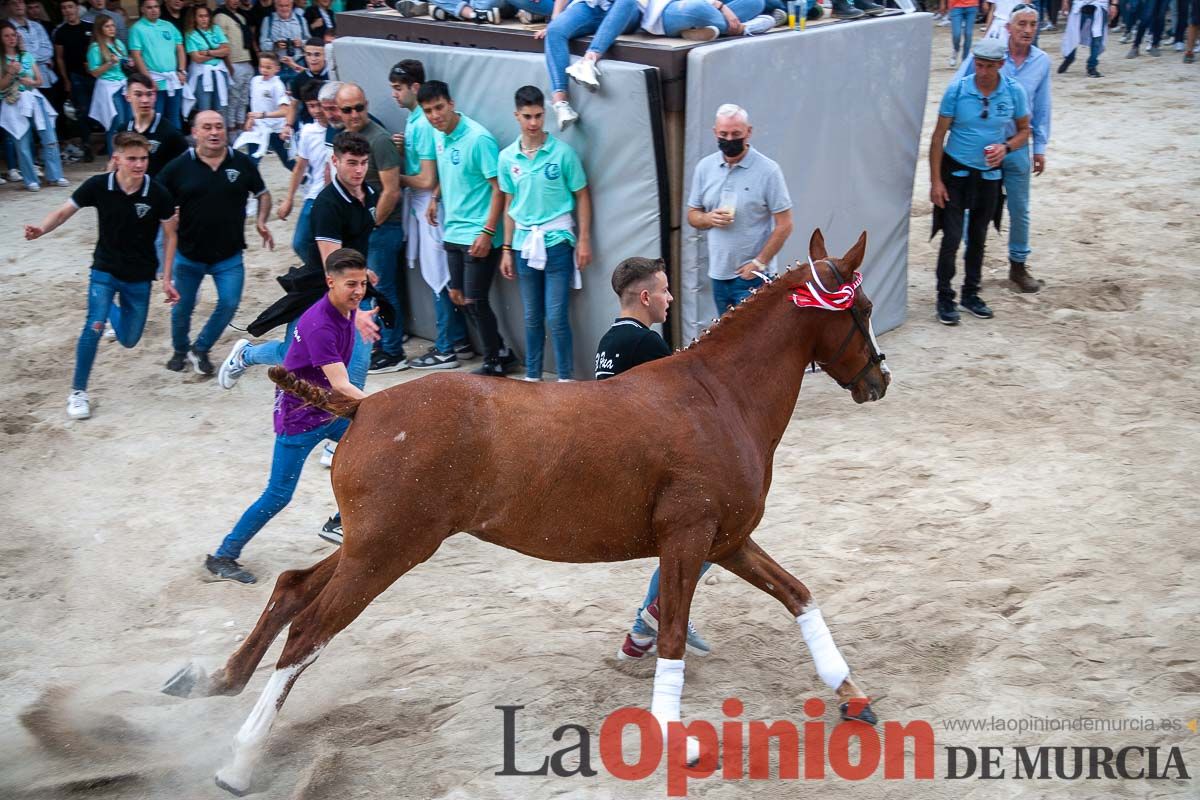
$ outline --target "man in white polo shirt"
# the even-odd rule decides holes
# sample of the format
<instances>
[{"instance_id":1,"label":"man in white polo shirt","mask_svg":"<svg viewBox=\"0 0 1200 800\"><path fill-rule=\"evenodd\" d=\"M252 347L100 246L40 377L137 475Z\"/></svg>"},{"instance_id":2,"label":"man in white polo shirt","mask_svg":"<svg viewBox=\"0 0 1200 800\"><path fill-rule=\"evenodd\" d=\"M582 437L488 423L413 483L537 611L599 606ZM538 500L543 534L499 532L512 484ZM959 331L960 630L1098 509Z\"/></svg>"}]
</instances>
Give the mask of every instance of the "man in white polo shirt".
<instances>
[{"instance_id":1,"label":"man in white polo shirt","mask_svg":"<svg viewBox=\"0 0 1200 800\"><path fill-rule=\"evenodd\" d=\"M777 164L749 145L752 130L746 110L732 103L718 107L714 129L719 150L700 160L695 167L688 203L687 223L697 229L707 231L708 269L718 314L741 302L763 281L753 273L773 274L775 270L774 259L792 232L791 201L782 172Z\"/></svg>"}]
</instances>

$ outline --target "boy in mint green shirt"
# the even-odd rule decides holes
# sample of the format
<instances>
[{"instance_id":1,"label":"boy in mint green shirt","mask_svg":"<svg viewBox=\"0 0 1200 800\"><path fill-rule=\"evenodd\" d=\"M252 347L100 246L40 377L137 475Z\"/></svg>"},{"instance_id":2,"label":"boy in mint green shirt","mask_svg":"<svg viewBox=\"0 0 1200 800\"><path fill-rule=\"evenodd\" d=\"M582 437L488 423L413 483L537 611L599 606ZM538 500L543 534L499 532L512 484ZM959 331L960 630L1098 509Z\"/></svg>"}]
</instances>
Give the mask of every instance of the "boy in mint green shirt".
<instances>
[{"instance_id":1,"label":"boy in mint green shirt","mask_svg":"<svg viewBox=\"0 0 1200 800\"><path fill-rule=\"evenodd\" d=\"M518 276L525 318L526 338L526 380L541 381L546 325L550 327L559 381L573 380L573 342L569 319L570 288L581 288L577 272L591 262L590 230L591 204L585 173L577 153L568 145L545 132L544 94L535 86L524 86L515 93L515 116L521 128L521 136L499 154L498 181L504 196L504 241L500 269L507 280ZM578 234L572 214L577 210L579 219Z\"/></svg>"},{"instance_id":2,"label":"boy in mint green shirt","mask_svg":"<svg viewBox=\"0 0 1200 800\"><path fill-rule=\"evenodd\" d=\"M474 374L503 376L506 365L516 359L506 348L488 297L498 262L496 246L500 243L499 223L502 206L502 196L497 181L499 147L495 137L479 123L456 111L447 85L440 81L427 81L419 88L417 100L434 131L439 187L435 192L443 204L443 242L449 274L449 290L453 303L461 306L476 329L484 349L485 363ZM431 203L427 218L431 225L437 225L437 203Z\"/></svg>"},{"instance_id":3,"label":"boy in mint green shirt","mask_svg":"<svg viewBox=\"0 0 1200 800\"><path fill-rule=\"evenodd\" d=\"M182 87L186 79L186 61L182 35L172 23L161 19L161 9L160 0L142 0L140 7L141 17L130 29L128 44L131 57L138 70L155 80L157 89L156 109L168 123L177 128L182 128Z\"/></svg>"}]
</instances>

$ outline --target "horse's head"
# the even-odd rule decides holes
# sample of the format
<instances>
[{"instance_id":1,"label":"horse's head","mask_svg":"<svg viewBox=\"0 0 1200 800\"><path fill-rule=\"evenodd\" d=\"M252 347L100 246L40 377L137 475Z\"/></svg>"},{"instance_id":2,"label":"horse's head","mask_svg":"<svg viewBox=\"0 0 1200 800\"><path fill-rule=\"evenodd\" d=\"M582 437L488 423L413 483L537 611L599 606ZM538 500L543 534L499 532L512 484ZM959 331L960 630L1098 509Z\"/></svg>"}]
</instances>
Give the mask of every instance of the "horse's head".
<instances>
[{"instance_id":1,"label":"horse's head","mask_svg":"<svg viewBox=\"0 0 1200 800\"><path fill-rule=\"evenodd\" d=\"M850 297L854 299L846 308L828 314L828 323L819 334L813 360L842 387L849 390L855 402L862 403L883 398L891 379L890 372L884 363L884 356L879 350L871 326L872 303L860 286L861 279L860 270L865 252L867 235L864 230L855 245L839 259L829 258L822 234L819 228L813 234L810 243L810 278L806 283L806 296L816 298L816 303L827 309L837 308Z\"/></svg>"}]
</instances>

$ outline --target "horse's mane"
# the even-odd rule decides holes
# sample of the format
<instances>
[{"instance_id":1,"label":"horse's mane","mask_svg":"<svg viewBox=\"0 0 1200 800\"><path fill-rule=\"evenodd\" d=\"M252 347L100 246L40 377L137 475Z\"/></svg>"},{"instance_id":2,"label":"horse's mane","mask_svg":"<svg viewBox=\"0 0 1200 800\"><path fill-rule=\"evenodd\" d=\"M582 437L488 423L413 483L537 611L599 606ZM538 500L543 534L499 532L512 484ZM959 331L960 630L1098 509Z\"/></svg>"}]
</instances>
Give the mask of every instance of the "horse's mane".
<instances>
[{"instance_id":1,"label":"horse's mane","mask_svg":"<svg viewBox=\"0 0 1200 800\"><path fill-rule=\"evenodd\" d=\"M732 336L743 326L750 323L744 321L753 319L774 299L801 280L801 274L808 266L807 262L796 261L789 269L751 291L751 295L739 304L729 308L718 318L680 351L692 350L705 345L713 340L723 341Z\"/></svg>"}]
</instances>

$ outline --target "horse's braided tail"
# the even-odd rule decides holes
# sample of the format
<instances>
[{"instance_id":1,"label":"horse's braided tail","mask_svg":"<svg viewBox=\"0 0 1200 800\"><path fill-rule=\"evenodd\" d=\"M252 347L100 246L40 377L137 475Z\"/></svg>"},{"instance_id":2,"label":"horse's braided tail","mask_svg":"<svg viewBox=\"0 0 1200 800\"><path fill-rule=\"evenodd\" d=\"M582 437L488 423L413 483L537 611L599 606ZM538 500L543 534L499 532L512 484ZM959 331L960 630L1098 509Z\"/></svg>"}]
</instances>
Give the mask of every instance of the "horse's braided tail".
<instances>
[{"instance_id":1,"label":"horse's braided tail","mask_svg":"<svg viewBox=\"0 0 1200 800\"><path fill-rule=\"evenodd\" d=\"M295 376L282 366L272 366L268 373L271 380L281 389L302 399L308 404L340 417L353 418L360 404L361 400L348 398L335 392L330 392Z\"/></svg>"}]
</instances>

